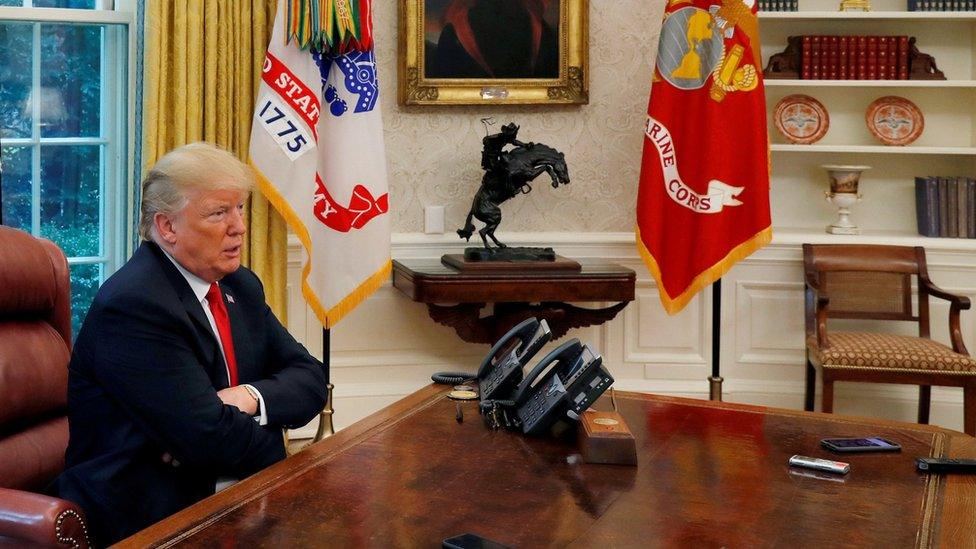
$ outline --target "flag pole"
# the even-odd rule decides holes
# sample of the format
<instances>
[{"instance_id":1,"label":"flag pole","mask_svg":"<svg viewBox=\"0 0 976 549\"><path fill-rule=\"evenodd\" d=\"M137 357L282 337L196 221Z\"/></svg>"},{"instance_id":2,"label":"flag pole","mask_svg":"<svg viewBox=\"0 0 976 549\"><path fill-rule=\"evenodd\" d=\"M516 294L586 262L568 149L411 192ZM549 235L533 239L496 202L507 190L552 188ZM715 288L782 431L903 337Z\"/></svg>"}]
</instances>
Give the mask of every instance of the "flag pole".
<instances>
[{"instance_id":1,"label":"flag pole","mask_svg":"<svg viewBox=\"0 0 976 549\"><path fill-rule=\"evenodd\" d=\"M327 385L327 400L324 408L319 415L319 423L317 431L313 441L316 442L329 437L335 434L333 422L334 409L333 408L333 390L334 386L331 382L330 375L330 329L323 327L322 358Z\"/></svg>"},{"instance_id":2,"label":"flag pole","mask_svg":"<svg viewBox=\"0 0 976 549\"><path fill-rule=\"evenodd\" d=\"M721 322L721 277L712 283L712 372L709 378L709 399L715 401L722 401L722 387L723 379L720 374L720 344Z\"/></svg>"}]
</instances>

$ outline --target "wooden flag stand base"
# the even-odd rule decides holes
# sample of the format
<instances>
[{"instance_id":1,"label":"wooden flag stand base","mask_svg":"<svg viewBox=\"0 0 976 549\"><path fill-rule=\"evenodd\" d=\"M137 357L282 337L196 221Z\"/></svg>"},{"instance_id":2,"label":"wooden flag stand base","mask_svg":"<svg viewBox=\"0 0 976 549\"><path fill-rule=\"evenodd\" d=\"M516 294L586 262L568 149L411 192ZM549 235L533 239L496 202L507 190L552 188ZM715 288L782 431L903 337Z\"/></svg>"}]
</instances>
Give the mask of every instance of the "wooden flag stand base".
<instances>
[{"instance_id":1,"label":"wooden flag stand base","mask_svg":"<svg viewBox=\"0 0 976 549\"><path fill-rule=\"evenodd\" d=\"M580 417L578 432L578 444L584 462L602 464L637 465L636 441L621 415L615 411L606 411L586 410Z\"/></svg>"}]
</instances>

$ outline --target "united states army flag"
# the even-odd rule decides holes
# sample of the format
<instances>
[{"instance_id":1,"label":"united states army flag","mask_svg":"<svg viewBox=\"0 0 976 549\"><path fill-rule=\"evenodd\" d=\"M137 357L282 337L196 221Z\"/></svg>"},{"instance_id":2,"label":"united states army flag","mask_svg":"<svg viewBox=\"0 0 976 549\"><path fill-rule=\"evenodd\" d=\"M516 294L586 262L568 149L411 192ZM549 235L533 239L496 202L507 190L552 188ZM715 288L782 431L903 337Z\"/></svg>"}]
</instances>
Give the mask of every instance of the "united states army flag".
<instances>
[{"instance_id":1,"label":"united states army flag","mask_svg":"<svg viewBox=\"0 0 976 549\"><path fill-rule=\"evenodd\" d=\"M349 47L332 49L348 53L331 53L311 47L305 51L286 39L286 23L307 25L307 21L285 13L287 2L281 0L263 69L253 120L250 148L251 161L258 174L259 186L298 237L308 255L302 274L302 293L325 327L331 327L387 279L390 271L390 229L386 167L375 60L370 41L361 38ZM367 0L353 0L355 6L366 10L362 17L369 17ZM352 5L346 0L334 2L345 6Z\"/></svg>"},{"instance_id":2,"label":"united states army flag","mask_svg":"<svg viewBox=\"0 0 976 549\"><path fill-rule=\"evenodd\" d=\"M768 243L772 235L769 208L769 159L758 25L754 0L671 0L665 9L644 133L644 148L637 204L637 244L643 258L656 279L662 304L670 315L679 312L699 290L721 277L733 264Z\"/></svg>"}]
</instances>

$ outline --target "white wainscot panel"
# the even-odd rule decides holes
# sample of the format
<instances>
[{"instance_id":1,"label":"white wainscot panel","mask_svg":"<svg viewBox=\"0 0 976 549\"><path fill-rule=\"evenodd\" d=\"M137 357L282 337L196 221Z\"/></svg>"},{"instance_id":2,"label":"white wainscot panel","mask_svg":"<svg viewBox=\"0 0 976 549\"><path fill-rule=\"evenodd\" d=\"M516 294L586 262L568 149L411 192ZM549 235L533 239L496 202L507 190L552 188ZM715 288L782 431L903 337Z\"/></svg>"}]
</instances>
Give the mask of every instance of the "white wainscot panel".
<instances>
[{"instance_id":1,"label":"white wainscot panel","mask_svg":"<svg viewBox=\"0 0 976 549\"><path fill-rule=\"evenodd\" d=\"M709 332L705 330L706 315L704 309L706 300L696 296L683 311L670 317L661 305L657 287L652 281L643 280L638 282L635 292L635 301L623 310L624 320L624 365L644 365L643 377L647 379L680 379L701 378L707 360Z\"/></svg>"},{"instance_id":2,"label":"white wainscot panel","mask_svg":"<svg viewBox=\"0 0 976 549\"><path fill-rule=\"evenodd\" d=\"M738 280L736 284L735 309L735 357L738 364L777 365L803 365L805 359L804 326L804 287L802 283L753 281Z\"/></svg>"}]
</instances>

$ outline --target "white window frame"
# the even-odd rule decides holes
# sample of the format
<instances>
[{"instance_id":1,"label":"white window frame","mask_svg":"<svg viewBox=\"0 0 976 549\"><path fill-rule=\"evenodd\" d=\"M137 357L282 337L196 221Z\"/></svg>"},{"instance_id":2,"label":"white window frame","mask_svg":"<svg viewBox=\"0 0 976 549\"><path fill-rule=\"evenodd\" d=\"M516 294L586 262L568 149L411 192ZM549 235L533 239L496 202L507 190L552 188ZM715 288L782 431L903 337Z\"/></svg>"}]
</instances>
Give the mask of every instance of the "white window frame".
<instances>
[{"instance_id":1,"label":"white window frame","mask_svg":"<svg viewBox=\"0 0 976 549\"><path fill-rule=\"evenodd\" d=\"M125 97L126 106L122 115L101 116L101 136L89 138L41 138L39 130L39 101L33 101L31 138L3 138L4 146L26 146L32 148L32 234L40 235L40 180L40 146L75 145L105 145L100 156L102 176L100 180L100 245L98 255L87 257L69 257L69 265L101 265L100 276L102 282L121 265L131 252L133 239L129 233L134 225L134 186L130 183L135 149L134 125L135 115L135 73L136 47L135 2L130 0L96 0L96 6L104 9L73 9L0 6L0 22L34 23L33 32L32 89L40 89L40 27L35 23L60 24L109 25L112 31L103 33L103 57L100 76L106 91L102 96L100 107L101 113L107 113ZM113 63L112 59L120 59L125 53L126 64Z\"/></svg>"}]
</instances>

